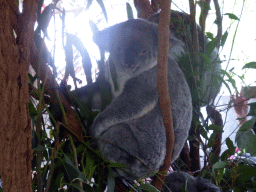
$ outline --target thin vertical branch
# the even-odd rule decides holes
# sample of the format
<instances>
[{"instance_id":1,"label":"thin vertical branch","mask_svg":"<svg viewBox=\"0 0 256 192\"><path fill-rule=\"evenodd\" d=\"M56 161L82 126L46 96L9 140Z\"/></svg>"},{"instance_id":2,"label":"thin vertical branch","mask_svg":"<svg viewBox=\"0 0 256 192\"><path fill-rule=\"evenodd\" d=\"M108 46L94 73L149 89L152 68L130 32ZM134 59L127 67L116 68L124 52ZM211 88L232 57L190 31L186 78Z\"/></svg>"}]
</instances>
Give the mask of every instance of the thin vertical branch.
<instances>
[{"instance_id":1,"label":"thin vertical branch","mask_svg":"<svg viewBox=\"0 0 256 192\"><path fill-rule=\"evenodd\" d=\"M214 2L216 12L217 22L218 29L217 34L217 39L216 46L219 50L220 44L220 43L222 35L222 18L219 5L218 0L213 0Z\"/></svg>"},{"instance_id":2,"label":"thin vertical branch","mask_svg":"<svg viewBox=\"0 0 256 192\"><path fill-rule=\"evenodd\" d=\"M201 26L201 30L199 32L199 41L201 48L203 51L204 53L205 51L205 27L206 19L208 15L208 7L210 7L210 4L211 0L201 0L201 2L205 2L208 6L206 8L206 6L202 4L201 8L201 12L199 20L199 25Z\"/></svg>"},{"instance_id":3,"label":"thin vertical branch","mask_svg":"<svg viewBox=\"0 0 256 192\"><path fill-rule=\"evenodd\" d=\"M199 143L198 139L200 136L198 129L195 122L193 121L192 120L192 125L189 133L190 135L195 137L195 139L189 142L190 144L190 149L191 167L191 171L196 171L200 170L200 160L199 147ZM193 0L189 0L190 12L191 29L192 39L192 61L193 65L191 66L196 66L195 63L198 62L199 62L198 39L197 28L195 20L196 11L196 7ZM197 112L193 114L197 117L195 117L199 122L199 118L197 114L199 114L200 107L200 103L199 102L197 103L193 103L193 106L194 108ZM199 71L199 70L198 66L194 71ZM199 79L199 75L195 78Z\"/></svg>"},{"instance_id":4,"label":"thin vertical branch","mask_svg":"<svg viewBox=\"0 0 256 192\"><path fill-rule=\"evenodd\" d=\"M161 8L159 26L158 30L159 36L158 43L159 41L158 48L158 52L157 75L157 86L159 98L160 105L166 130L166 154L163 166L162 166L154 179L152 183L157 189L161 191L165 178L171 163L171 160L174 143L174 130L173 125L172 110L169 92L168 87L168 81L167 77L168 71L168 67L169 41L169 32L170 34L169 28L171 12L171 0L161 0Z\"/></svg>"}]
</instances>

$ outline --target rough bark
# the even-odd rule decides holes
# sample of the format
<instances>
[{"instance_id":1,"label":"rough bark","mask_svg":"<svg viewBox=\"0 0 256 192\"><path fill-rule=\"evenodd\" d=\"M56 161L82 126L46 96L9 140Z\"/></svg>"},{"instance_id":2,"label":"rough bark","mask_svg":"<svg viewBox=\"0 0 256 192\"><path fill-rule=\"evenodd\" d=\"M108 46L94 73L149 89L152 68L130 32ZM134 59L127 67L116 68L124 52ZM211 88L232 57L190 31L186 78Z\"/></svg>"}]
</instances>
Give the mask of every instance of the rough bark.
<instances>
[{"instance_id":1,"label":"rough bark","mask_svg":"<svg viewBox=\"0 0 256 192\"><path fill-rule=\"evenodd\" d=\"M31 168L32 152L31 139L32 135L31 130L31 123L29 113L28 104L29 100L28 85L29 49L29 44L33 36L33 29L36 16L37 2L32 0L24 1L24 7L22 15L18 15L18 6L16 0L0 0L0 82L0 136L0 173L2 178L4 191L32 191L31 182ZM14 29L19 29L15 31L18 36L15 40ZM14 20L19 16L19 23ZM19 24L18 28L16 24Z\"/></svg>"},{"instance_id":2,"label":"rough bark","mask_svg":"<svg viewBox=\"0 0 256 192\"><path fill-rule=\"evenodd\" d=\"M134 4L136 8L137 12L138 19L139 18L147 19L148 18L154 13L150 4L149 0L134 0Z\"/></svg>"}]
</instances>

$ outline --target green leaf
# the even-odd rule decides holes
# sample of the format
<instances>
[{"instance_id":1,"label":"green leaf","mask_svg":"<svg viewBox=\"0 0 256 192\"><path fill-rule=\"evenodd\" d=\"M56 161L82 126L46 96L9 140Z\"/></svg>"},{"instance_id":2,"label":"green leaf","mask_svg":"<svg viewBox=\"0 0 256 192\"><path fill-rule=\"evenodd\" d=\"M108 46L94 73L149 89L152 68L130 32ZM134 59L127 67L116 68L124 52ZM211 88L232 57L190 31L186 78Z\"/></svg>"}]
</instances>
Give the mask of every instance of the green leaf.
<instances>
[{"instance_id":1,"label":"green leaf","mask_svg":"<svg viewBox=\"0 0 256 192\"><path fill-rule=\"evenodd\" d=\"M47 149L42 145L38 145L37 147L33 149L33 152L41 152Z\"/></svg>"},{"instance_id":2,"label":"green leaf","mask_svg":"<svg viewBox=\"0 0 256 192\"><path fill-rule=\"evenodd\" d=\"M117 168L125 168L128 167L124 164L120 163L115 163L111 162L108 166L108 167Z\"/></svg>"},{"instance_id":3,"label":"green leaf","mask_svg":"<svg viewBox=\"0 0 256 192\"><path fill-rule=\"evenodd\" d=\"M212 168L212 174L214 177L215 179L215 169L223 169L228 165L226 161L222 161L215 163Z\"/></svg>"},{"instance_id":4,"label":"green leaf","mask_svg":"<svg viewBox=\"0 0 256 192\"><path fill-rule=\"evenodd\" d=\"M250 166L248 165L238 164L237 171L236 176L237 174L236 181L236 182L241 183L243 183L249 181L254 177L256 176L256 167Z\"/></svg>"},{"instance_id":5,"label":"green leaf","mask_svg":"<svg viewBox=\"0 0 256 192\"><path fill-rule=\"evenodd\" d=\"M221 42L221 46L224 46L225 43L228 35L228 31L226 30L224 34L222 35Z\"/></svg>"},{"instance_id":6,"label":"green leaf","mask_svg":"<svg viewBox=\"0 0 256 192\"><path fill-rule=\"evenodd\" d=\"M248 104L250 106L250 110L247 116L256 116L256 102Z\"/></svg>"},{"instance_id":7,"label":"green leaf","mask_svg":"<svg viewBox=\"0 0 256 192\"><path fill-rule=\"evenodd\" d=\"M209 130L213 130L221 133L224 132L223 129L223 127L213 124L211 124L208 128Z\"/></svg>"},{"instance_id":8,"label":"green leaf","mask_svg":"<svg viewBox=\"0 0 256 192\"><path fill-rule=\"evenodd\" d=\"M225 80L223 79L224 77L223 78L218 76L216 76L226 87L228 90L231 96L231 93L232 95L230 87L229 86Z\"/></svg>"},{"instance_id":9,"label":"green leaf","mask_svg":"<svg viewBox=\"0 0 256 192\"><path fill-rule=\"evenodd\" d=\"M67 176L69 180L67 181L72 182L72 180L76 179L77 178L84 183L88 182L87 181L87 180L84 175L74 164L68 156L64 154L64 161L63 165L65 169L66 173L66 177Z\"/></svg>"},{"instance_id":10,"label":"green leaf","mask_svg":"<svg viewBox=\"0 0 256 192\"><path fill-rule=\"evenodd\" d=\"M92 154L87 151L85 151L86 163L85 172L89 180L91 180L92 176L93 177L96 167L95 163L95 159L93 159Z\"/></svg>"},{"instance_id":11,"label":"green leaf","mask_svg":"<svg viewBox=\"0 0 256 192\"><path fill-rule=\"evenodd\" d=\"M208 37L211 41L212 39L213 41L214 37L213 33L209 32L206 32L207 39Z\"/></svg>"},{"instance_id":12,"label":"green leaf","mask_svg":"<svg viewBox=\"0 0 256 192\"><path fill-rule=\"evenodd\" d=\"M228 137L226 140L226 144L229 150L231 150L234 154L236 147L234 145L232 140Z\"/></svg>"},{"instance_id":13,"label":"green leaf","mask_svg":"<svg viewBox=\"0 0 256 192\"><path fill-rule=\"evenodd\" d=\"M127 2L126 3L127 18L130 19L134 19L133 12L131 7L129 3Z\"/></svg>"},{"instance_id":14,"label":"green leaf","mask_svg":"<svg viewBox=\"0 0 256 192\"><path fill-rule=\"evenodd\" d=\"M204 61L202 62L204 66L202 67L207 67L205 66L209 67L211 63L210 59L208 55L208 54L203 53L199 52L200 58Z\"/></svg>"},{"instance_id":15,"label":"green leaf","mask_svg":"<svg viewBox=\"0 0 256 192\"><path fill-rule=\"evenodd\" d=\"M256 69L256 62L250 62L246 64L245 64L242 69L248 68L255 69Z\"/></svg>"},{"instance_id":16,"label":"green leaf","mask_svg":"<svg viewBox=\"0 0 256 192\"><path fill-rule=\"evenodd\" d=\"M206 47L206 51L207 55L209 55L210 57L210 55L215 48L216 46L216 39L215 38L213 39L209 42L207 43Z\"/></svg>"},{"instance_id":17,"label":"green leaf","mask_svg":"<svg viewBox=\"0 0 256 192\"><path fill-rule=\"evenodd\" d=\"M224 151L221 155L221 161L225 161L232 155L234 155L235 150L234 152L230 152L232 151L228 149Z\"/></svg>"},{"instance_id":18,"label":"green leaf","mask_svg":"<svg viewBox=\"0 0 256 192\"><path fill-rule=\"evenodd\" d=\"M108 18L106 10L104 5L103 0L96 0L97 2L100 6L103 12L105 18L108 23Z\"/></svg>"},{"instance_id":19,"label":"green leaf","mask_svg":"<svg viewBox=\"0 0 256 192\"><path fill-rule=\"evenodd\" d=\"M202 127L200 127L200 133L206 140L210 139L208 137L208 134L206 130Z\"/></svg>"},{"instance_id":20,"label":"green leaf","mask_svg":"<svg viewBox=\"0 0 256 192\"><path fill-rule=\"evenodd\" d=\"M223 15L227 15L230 19L239 20L239 18L235 15L232 13L226 13Z\"/></svg>"},{"instance_id":21,"label":"green leaf","mask_svg":"<svg viewBox=\"0 0 256 192\"><path fill-rule=\"evenodd\" d=\"M209 163L212 164L214 164L219 161L219 159L212 151L209 158Z\"/></svg>"},{"instance_id":22,"label":"green leaf","mask_svg":"<svg viewBox=\"0 0 256 192\"><path fill-rule=\"evenodd\" d=\"M217 133L213 132L210 137L208 143L207 148L209 148L213 147L215 142L216 134Z\"/></svg>"},{"instance_id":23,"label":"green leaf","mask_svg":"<svg viewBox=\"0 0 256 192\"><path fill-rule=\"evenodd\" d=\"M148 183L144 183L146 184L142 184L136 189L141 190L147 192L159 192L159 190L155 188L155 187Z\"/></svg>"},{"instance_id":24,"label":"green leaf","mask_svg":"<svg viewBox=\"0 0 256 192\"><path fill-rule=\"evenodd\" d=\"M221 68L221 73L227 76L228 78L227 82L228 81L232 84L233 88L237 91L235 92L239 92L237 89L235 80L233 79L229 73L222 69ZM223 82L225 82L224 80Z\"/></svg>"},{"instance_id":25,"label":"green leaf","mask_svg":"<svg viewBox=\"0 0 256 192\"><path fill-rule=\"evenodd\" d=\"M255 118L251 119L247 121L240 127L238 131L245 132L252 128L253 128L255 122Z\"/></svg>"},{"instance_id":26,"label":"green leaf","mask_svg":"<svg viewBox=\"0 0 256 192\"><path fill-rule=\"evenodd\" d=\"M81 186L77 183L67 183L65 184L73 187L77 189L81 192L85 192Z\"/></svg>"},{"instance_id":27,"label":"green leaf","mask_svg":"<svg viewBox=\"0 0 256 192\"><path fill-rule=\"evenodd\" d=\"M29 103L29 112L30 116L35 116L33 117L37 116L37 111L34 106L30 98Z\"/></svg>"},{"instance_id":28,"label":"green leaf","mask_svg":"<svg viewBox=\"0 0 256 192\"><path fill-rule=\"evenodd\" d=\"M115 191L115 178L113 172L111 168L108 168L108 177L107 184L108 188L107 186L107 192L111 192Z\"/></svg>"},{"instance_id":29,"label":"green leaf","mask_svg":"<svg viewBox=\"0 0 256 192\"><path fill-rule=\"evenodd\" d=\"M252 156L256 154L256 136L253 132L249 130L250 131L245 132L239 131L237 132L236 137L237 144L239 149L241 150L245 149L246 151L247 152L251 154Z\"/></svg>"}]
</instances>

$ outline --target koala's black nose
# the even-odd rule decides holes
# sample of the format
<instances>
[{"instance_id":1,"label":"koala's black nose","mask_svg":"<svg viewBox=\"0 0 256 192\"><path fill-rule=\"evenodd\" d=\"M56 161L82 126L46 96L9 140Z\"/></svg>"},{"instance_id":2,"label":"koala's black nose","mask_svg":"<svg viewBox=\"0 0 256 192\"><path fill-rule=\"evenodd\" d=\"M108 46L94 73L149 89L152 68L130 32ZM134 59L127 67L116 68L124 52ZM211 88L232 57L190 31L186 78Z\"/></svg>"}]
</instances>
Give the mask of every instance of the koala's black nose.
<instances>
[{"instance_id":1,"label":"koala's black nose","mask_svg":"<svg viewBox=\"0 0 256 192\"><path fill-rule=\"evenodd\" d=\"M124 63L125 67L130 68L134 68L136 66L135 61L136 55L137 57L136 51L132 49L129 49L125 51L125 58L124 62L125 61Z\"/></svg>"}]
</instances>

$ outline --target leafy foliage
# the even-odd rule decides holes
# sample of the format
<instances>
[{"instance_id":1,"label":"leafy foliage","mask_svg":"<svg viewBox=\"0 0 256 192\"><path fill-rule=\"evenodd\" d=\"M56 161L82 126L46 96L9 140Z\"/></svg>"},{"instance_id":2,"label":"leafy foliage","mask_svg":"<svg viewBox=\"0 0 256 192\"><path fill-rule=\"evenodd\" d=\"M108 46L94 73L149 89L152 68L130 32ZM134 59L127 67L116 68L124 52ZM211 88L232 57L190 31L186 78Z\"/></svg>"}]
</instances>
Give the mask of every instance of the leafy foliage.
<instances>
[{"instance_id":1,"label":"leafy foliage","mask_svg":"<svg viewBox=\"0 0 256 192\"><path fill-rule=\"evenodd\" d=\"M109 191L114 191L115 185L115 179L111 168L116 168L123 169L125 165L106 161L95 147L95 143L87 134L87 129L92 123L94 119L100 111L92 111L91 106L87 104L79 102L79 98L72 98L72 102L75 112L83 130L83 140L81 140L71 133L62 118L55 114L62 114L65 118L65 111L61 106L51 104L47 98L47 92L39 85L37 89L34 84L38 77L38 73L35 76L29 75L31 89L30 94L34 97L31 97L29 105L30 113L33 125L32 133L33 159L32 163L33 175L33 191L40 191L37 184L41 181L41 189L46 189L46 191L104 191L107 185ZM212 182L221 187L223 191L242 191L250 189L256 191L256 167L246 158L242 158L242 154L238 154L236 159L229 158L235 153L236 147L230 138L225 139L228 149L219 156L213 152L213 148L216 143L217 136L223 132L223 126L217 125L209 122L210 117L204 117L197 106L194 110L193 124L197 127L198 135L190 135L187 141L199 141L203 151L204 159L204 166L201 171L201 175L212 180ZM210 55L214 50L216 46L217 38L211 33L207 31L206 36L211 40L205 45L205 50L200 53L201 62L191 61L192 55L188 51L180 60L180 64L190 84L194 104L202 102L200 95L206 87L205 77L201 75L203 70L211 68L212 64L210 59ZM65 12L62 12L63 38L66 56L66 66L67 64L65 79L70 75L73 78L75 86L77 81L74 68L73 47L77 49L83 59L83 68L87 78L87 82L92 82L89 66L91 62L88 52L82 44L78 37L69 34L64 31L65 27ZM241 149L252 155L256 154L256 137L250 130L255 125L256 109L256 104L252 102L249 114L255 117L243 124L237 133L236 138L237 146ZM218 88L222 82L227 88L231 95L233 87L237 92L236 82L232 71L221 70L221 76L214 76L212 80L212 87ZM51 54L47 51L42 38L37 36L41 29L44 33L47 29L50 19L48 18L48 23L41 22L44 26L38 28L35 35L35 40L37 42L37 49L42 51L40 55L42 60L50 56L52 58ZM180 17L172 19L176 23L175 27L177 34L182 35L188 39L191 39L190 23L180 23ZM156 191L158 190L148 183L143 181L138 181L139 185L132 183L128 184L135 190L140 191ZM102 0L96 0L103 12L105 19L107 20L107 12ZM130 4L126 2L126 6L128 18L134 18ZM256 62L251 62L244 65L243 69L256 69ZM228 30L221 36L221 46L223 47L229 34ZM106 90L102 92L101 97L109 103L109 94ZM240 20L237 16L230 13L225 13L231 20ZM52 66L53 71L56 71L52 60L45 61ZM204 2L201 6L208 10L211 9ZM93 1L88 1L87 8L88 10ZM181 168L183 164L177 161L176 165ZM56 96L61 92L61 88L56 90ZM43 14L38 18L43 19ZM53 17L47 13L47 17ZM104 104L103 110L108 104ZM49 9L53 9L53 5Z\"/></svg>"}]
</instances>

